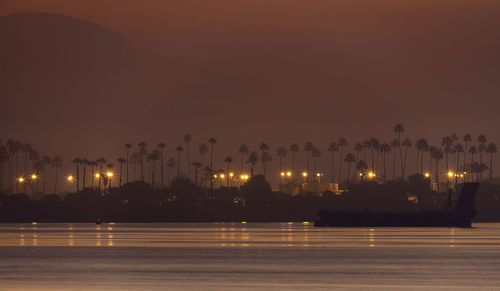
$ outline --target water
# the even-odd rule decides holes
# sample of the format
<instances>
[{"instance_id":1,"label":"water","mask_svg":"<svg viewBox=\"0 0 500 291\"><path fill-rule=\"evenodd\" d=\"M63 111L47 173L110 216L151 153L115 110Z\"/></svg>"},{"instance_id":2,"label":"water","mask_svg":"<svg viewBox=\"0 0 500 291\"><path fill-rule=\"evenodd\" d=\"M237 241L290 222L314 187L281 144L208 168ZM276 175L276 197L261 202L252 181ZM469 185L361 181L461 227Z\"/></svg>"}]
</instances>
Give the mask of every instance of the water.
<instances>
[{"instance_id":1,"label":"water","mask_svg":"<svg viewBox=\"0 0 500 291\"><path fill-rule=\"evenodd\" d=\"M0 224L0 290L209 290L262 289L267 290L356 289L377 290L398 289L500 289L500 223L476 223L474 229L419 228L315 228L309 223L193 223L157 224Z\"/></svg>"}]
</instances>

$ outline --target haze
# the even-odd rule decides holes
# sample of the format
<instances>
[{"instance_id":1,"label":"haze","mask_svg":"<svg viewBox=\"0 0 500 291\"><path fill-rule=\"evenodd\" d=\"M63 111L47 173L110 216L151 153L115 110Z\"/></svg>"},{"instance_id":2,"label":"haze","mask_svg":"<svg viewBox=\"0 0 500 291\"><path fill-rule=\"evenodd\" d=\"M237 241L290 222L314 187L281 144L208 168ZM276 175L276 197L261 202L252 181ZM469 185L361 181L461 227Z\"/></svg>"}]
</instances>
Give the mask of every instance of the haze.
<instances>
[{"instance_id":1,"label":"haze","mask_svg":"<svg viewBox=\"0 0 500 291\"><path fill-rule=\"evenodd\" d=\"M236 151L238 144L246 143L255 149L260 142L268 142L273 149L282 144L313 142L325 152L327 143L343 135L351 144L374 135L385 142L393 139L393 124L404 123L408 136L414 139L422 136L437 144L445 134L485 134L489 140L498 141L500 56L500 1L393 1L295 1L263 0L241 1L12 1L4 0L0 5L0 16L27 11L61 14L96 24L122 35L127 39L112 42L87 36L82 32L67 32L71 43L61 49L61 34L53 33L45 37L42 30L49 21L38 18L38 41L34 41L31 26L27 23L22 30L1 30L0 60L4 65L0 72L2 136L29 141L41 151L66 157L115 155L126 141L135 144L143 140L154 145L163 140L172 155L185 133L193 134L193 143L205 142L210 136L217 137L220 165L224 155ZM86 67L73 75L64 74L68 58L67 54L81 60L71 64L71 69ZM50 60L51 64L18 65L26 60ZM121 59L112 53L122 45L127 47ZM52 45L58 47L61 53L47 57L47 52L54 52ZM109 49L109 55L87 52ZM20 31L24 41L13 41ZM19 43L36 45L19 49ZM108 58L120 63L105 64Z\"/></svg>"}]
</instances>

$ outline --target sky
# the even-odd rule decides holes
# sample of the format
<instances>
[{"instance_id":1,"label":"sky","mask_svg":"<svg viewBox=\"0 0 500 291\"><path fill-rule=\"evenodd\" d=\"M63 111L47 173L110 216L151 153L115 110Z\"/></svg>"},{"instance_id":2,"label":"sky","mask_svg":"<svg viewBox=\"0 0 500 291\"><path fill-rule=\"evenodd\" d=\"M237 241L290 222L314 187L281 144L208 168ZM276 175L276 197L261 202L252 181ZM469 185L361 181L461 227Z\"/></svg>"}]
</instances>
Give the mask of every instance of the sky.
<instances>
[{"instance_id":1,"label":"sky","mask_svg":"<svg viewBox=\"0 0 500 291\"><path fill-rule=\"evenodd\" d=\"M407 0L339 0L335 1L261 0L199 0L165 1L156 0L52 1L3 0L0 4L0 15L29 11L57 13L94 23L122 35L133 43L169 62L189 64L222 72L205 84L193 86L201 90L175 95L192 105L168 110L173 101L165 101L154 85L147 96L125 97L119 101L130 105L121 107L123 115L109 111L109 128L101 128L96 121L93 131L88 130L86 119L93 120L104 112L81 113L76 110L67 116L55 114L30 132L29 119L16 120L16 125L1 128L9 136L29 141L46 151L69 156L84 152L89 156L109 155L125 142L136 143L143 139L153 144L164 140L172 151L186 132L192 133L195 145L215 135L220 141L220 155L232 154L240 143L248 143L253 149L264 140L274 147L292 142L302 144L309 140L318 145L326 157L326 145L342 135L352 143L374 136L386 142L394 138L393 127L398 122L405 124L410 138L426 137L436 145L444 135L455 133L459 135L484 133L492 141L499 141L498 124L500 57L500 1ZM71 140L64 137L69 125L80 133ZM147 97L150 104L137 111L136 101ZM161 106L169 116L152 117ZM88 140L101 140L97 146Z\"/></svg>"}]
</instances>

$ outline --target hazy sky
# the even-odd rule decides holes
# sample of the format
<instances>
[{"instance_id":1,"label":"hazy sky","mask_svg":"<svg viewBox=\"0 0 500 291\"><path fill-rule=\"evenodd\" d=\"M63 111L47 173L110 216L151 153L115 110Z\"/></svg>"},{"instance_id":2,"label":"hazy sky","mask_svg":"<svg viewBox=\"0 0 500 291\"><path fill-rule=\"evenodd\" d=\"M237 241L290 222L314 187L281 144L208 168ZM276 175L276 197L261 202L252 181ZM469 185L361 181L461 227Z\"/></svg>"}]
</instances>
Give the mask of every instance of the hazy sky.
<instances>
[{"instance_id":1,"label":"hazy sky","mask_svg":"<svg viewBox=\"0 0 500 291\"><path fill-rule=\"evenodd\" d=\"M214 135L227 143L226 153L240 142L255 143L267 141L274 147L296 141L300 143L311 140L321 146L325 155L327 142L344 135L354 142L374 135L386 140L393 138L392 128L397 121L405 124L411 137L427 136L436 144L442 136L452 133L484 133L494 141L498 141L500 75L500 1L408 0L352 0L322 1L277 0L171 1L88 0L82 1L3 0L0 4L0 16L22 11L36 11L58 13L89 21L118 32L134 42L172 61L180 61L224 70L237 76L237 82L232 82L231 94L212 92L204 96L191 96L194 115L174 126L168 133L179 137L172 144L180 143L182 134L188 131L201 140ZM131 129L135 140L145 139L155 143L168 138L161 127L162 119L152 119L146 111L135 117L141 122L127 121L138 126ZM115 136L97 128L89 137L105 140L111 149L127 140L125 133L117 129ZM29 140L29 134L6 130L8 134ZM99 149L91 148L90 155ZM75 122L76 127L84 126Z\"/></svg>"}]
</instances>

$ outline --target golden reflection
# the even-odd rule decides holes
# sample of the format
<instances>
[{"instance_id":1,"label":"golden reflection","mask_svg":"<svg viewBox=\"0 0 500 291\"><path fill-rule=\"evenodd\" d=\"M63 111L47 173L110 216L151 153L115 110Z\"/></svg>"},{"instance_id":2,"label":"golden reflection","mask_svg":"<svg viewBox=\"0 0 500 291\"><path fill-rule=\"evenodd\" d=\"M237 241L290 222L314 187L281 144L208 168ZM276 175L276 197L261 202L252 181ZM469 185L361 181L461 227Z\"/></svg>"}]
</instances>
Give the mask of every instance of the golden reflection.
<instances>
[{"instance_id":1,"label":"golden reflection","mask_svg":"<svg viewBox=\"0 0 500 291\"><path fill-rule=\"evenodd\" d=\"M24 234L21 234L20 237L20 243L19 241L20 246L25 246L25 243Z\"/></svg>"},{"instance_id":2,"label":"golden reflection","mask_svg":"<svg viewBox=\"0 0 500 291\"><path fill-rule=\"evenodd\" d=\"M38 236L37 234L33 234L33 246L38 246Z\"/></svg>"},{"instance_id":3,"label":"golden reflection","mask_svg":"<svg viewBox=\"0 0 500 291\"><path fill-rule=\"evenodd\" d=\"M107 236L108 242L109 243L106 245L111 246L115 245L113 243L113 235L110 233L109 232Z\"/></svg>"}]
</instances>

